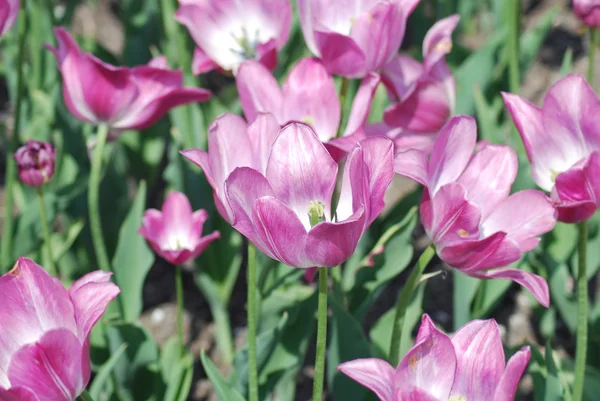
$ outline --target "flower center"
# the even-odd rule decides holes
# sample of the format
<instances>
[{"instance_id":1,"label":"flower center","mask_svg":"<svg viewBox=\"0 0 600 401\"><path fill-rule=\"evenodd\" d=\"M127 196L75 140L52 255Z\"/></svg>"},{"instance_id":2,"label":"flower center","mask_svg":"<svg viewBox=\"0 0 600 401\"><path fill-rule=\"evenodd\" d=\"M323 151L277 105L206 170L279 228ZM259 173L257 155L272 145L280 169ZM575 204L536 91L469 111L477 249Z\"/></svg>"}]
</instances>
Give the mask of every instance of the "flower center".
<instances>
[{"instance_id":1,"label":"flower center","mask_svg":"<svg viewBox=\"0 0 600 401\"><path fill-rule=\"evenodd\" d=\"M313 227L321 222L325 221L325 206L323 202L314 200L309 203L308 211L309 219L311 227Z\"/></svg>"},{"instance_id":2,"label":"flower center","mask_svg":"<svg viewBox=\"0 0 600 401\"><path fill-rule=\"evenodd\" d=\"M254 32L253 37L250 37L249 33L245 26L242 26L239 32L229 32L235 41L239 48L231 48L230 50L237 55L247 60L251 60L257 57L256 49L260 41L259 29L255 29Z\"/></svg>"},{"instance_id":3,"label":"flower center","mask_svg":"<svg viewBox=\"0 0 600 401\"><path fill-rule=\"evenodd\" d=\"M165 250L168 251L178 251L188 249L190 249L189 242L187 237L179 234L175 234L170 236L167 240Z\"/></svg>"}]
</instances>

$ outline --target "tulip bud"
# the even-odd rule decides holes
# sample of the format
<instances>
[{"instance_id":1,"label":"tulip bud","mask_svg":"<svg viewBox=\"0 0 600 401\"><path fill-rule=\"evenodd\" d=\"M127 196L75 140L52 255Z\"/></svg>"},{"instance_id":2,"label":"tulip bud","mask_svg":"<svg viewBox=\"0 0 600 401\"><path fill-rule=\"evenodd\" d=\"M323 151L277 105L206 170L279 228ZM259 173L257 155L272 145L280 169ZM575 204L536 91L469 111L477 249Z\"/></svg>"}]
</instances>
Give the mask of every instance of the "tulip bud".
<instances>
[{"instance_id":1,"label":"tulip bud","mask_svg":"<svg viewBox=\"0 0 600 401\"><path fill-rule=\"evenodd\" d=\"M53 177L55 166L55 149L50 143L32 140L28 140L27 144L18 149L14 156L17 162L19 177L22 183L34 187L38 187L48 182Z\"/></svg>"},{"instance_id":2,"label":"tulip bud","mask_svg":"<svg viewBox=\"0 0 600 401\"><path fill-rule=\"evenodd\" d=\"M587 25L593 28L600 28L600 0L573 0L573 8L576 15Z\"/></svg>"}]
</instances>

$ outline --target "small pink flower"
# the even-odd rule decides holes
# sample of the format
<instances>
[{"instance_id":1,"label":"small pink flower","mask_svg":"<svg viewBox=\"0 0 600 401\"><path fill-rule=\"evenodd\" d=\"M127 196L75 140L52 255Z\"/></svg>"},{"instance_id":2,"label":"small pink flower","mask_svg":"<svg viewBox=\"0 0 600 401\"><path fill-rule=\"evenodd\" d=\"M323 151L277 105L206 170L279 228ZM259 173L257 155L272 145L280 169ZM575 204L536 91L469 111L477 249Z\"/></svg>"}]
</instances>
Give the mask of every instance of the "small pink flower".
<instances>
[{"instance_id":1,"label":"small pink flower","mask_svg":"<svg viewBox=\"0 0 600 401\"><path fill-rule=\"evenodd\" d=\"M50 143L37 141L33 140L29 140L26 145L19 148L16 152L14 156L17 162L18 172L19 178L21 182L29 186L38 187L48 182L53 176L55 168L55 152L54 148Z\"/></svg>"},{"instance_id":2,"label":"small pink flower","mask_svg":"<svg viewBox=\"0 0 600 401\"><path fill-rule=\"evenodd\" d=\"M547 307L549 303L548 285L544 279L536 275L512 268L501 268L520 259L522 254L535 248L540 240L539 236L551 230L556 222L556 212L547 196L536 190L525 190L509 195L511 186L516 177L518 165L516 153L510 147L501 145L480 146L475 153L477 134L474 118L466 116L458 116L451 119L441 130L429 158L422 150L412 150L398 153L395 159L395 172L411 178L425 186L420 210L423 226L436 247L437 253L444 262L470 276L483 279L503 278L515 281L530 290L542 305Z\"/></svg>"},{"instance_id":3,"label":"small pink flower","mask_svg":"<svg viewBox=\"0 0 600 401\"><path fill-rule=\"evenodd\" d=\"M6 34L14 25L16 21L19 11L20 7L20 0L0 0L0 36Z\"/></svg>"},{"instance_id":4,"label":"small pink flower","mask_svg":"<svg viewBox=\"0 0 600 401\"><path fill-rule=\"evenodd\" d=\"M573 8L576 15L587 25L593 28L600 28L600 0L573 0Z\"/></svg>"},{"instance_id":5,"label":"small pink flower","mask_svg":"<svg viewBox=\"0 0 600 401\"><path fill-rule=\"evenodd\" d=\"M526 346L516 353L506 362L499 328L494 320L474 320L465 325L450 337L438 330L428 315L424 315L414 346L407 353L395 369L386 361L373 358L359 359L343 363L337 367L342 372L357 382L373 391L381 401L396 401L400 400L421 401L460 401L464 400L513 401L521 378L530 358L530 349Z\"/></svg>"},{"instance_id":6,"label":"small pink flower","mask_svg":"<svg viewBox=\"0 0 600 401\"><path fill-rule=\"evenodd\" d=\"M393 144L386 138L370 138L359 143L352 151L346 161L341 194L335 217L330 215L331 203L337 177L338 166L311 128L302 123L291 123L282 129L272 145L264 173L250 167L237 167L225 181L226 198L233 216L233 226L270 257L292 266L301 268L330 267L342 263L352 255L362 234L383 209L383 196L393 176Z\"/></svg>"},{"instance_id":7,"label":"small pink flower","mask_svg":"<svg viewBox=\"0 0 600 401\"><path fill-rule=\"evenodd\" d=\"M389 62L399 49L405 32L406 21L420 0L336 0L332 1L316 0L298 0L298 8L302 28L307 46L315 56L319 57L330 73L351 78L362 78L370 72L376 72Z\"/></svg>"},{"instance_id":8,"label":"small pink flower","mask_svg":"<svg viewBox=\"0 0 600 401\"><path fill-rule=\"evenodd\" d=\"M180 6L176 13L176 19L187 28L198 47L194 51L193 72L197 74L204 73L216 68L237 73L238 68L245 60L256 60L272 71L277 65L277 53L287 41L291 25L292 15L292 6L288 0L183 0L179 0Z\"/></svg>"},{"instance_id":9,"label":"small pink flower","mask_svg":"<svg viewBox=\"0 0 600 401\"><path fill-rule=\"evenodd\" d=\"M91 369L88 337L92 328L105 311L110 301L116 297L121 290L109 281L111 273L96 271L86 275L74 283L68 292L58 280L50 276L43 268L29 259L20 257L12 271L0 278L0 292L4 298L0 305L0 325L2 332L0 339L0 401L74 401L83 391L89 382Z\"/></svg>"},{"instance_id":10,"label":"small pink flower","mask_svg":"<svg viewBox=\"0 0 600 401\"><path fill-rule=\"evenodd\" d=\"M203 209L193 212L188 198L182 193L175 191L169 194L163 205L162 211L150 209L145 212L139 232L149 243L156 253L174 265L181 265L201 254L211 242L220 237L220 233L216 231L206 236L202 236L203 223L209 218L207 212Z\"/></svg>"},{"instance_id":11,"label":"small pink flower","mask_svg":"<svg viewBox=\"0 0 600 401\"><path fill-rule=\"evenodd\" d=\"M88 53L83 53L71 35L64 28L56 28L55 33L59 45L58 48L48 47L55 55L63 78L63 93L66 105L73 115L83 121L94 124L106 123L111 129L119 131L131 129L140 130L151 126L172 108L183 104L207 101L211 95L210 91L204 89L183 87L183 76L181 71L167 70L165 65L156 66L156 60L150 65L131 68L113 66L105 63Z\"/></svg>"},{"instance_id":12,"label":"small pink flower","mask_svg":"<svg viewBox=\"0 0 600 401\"><path fill-rule=\"evenodd\" d=\"M558 211L558 220L569 223L576 223L589 219L596 211L600 205L600 127L595 119L600 112L600 101L592 89L582 76L572 74L565 77L551 87L545 97L542 109L515 94L503 93L505 103L523 140L532 168L532 176L538 186L551 194L551 198Z\"/></svg>"}]
</instances>

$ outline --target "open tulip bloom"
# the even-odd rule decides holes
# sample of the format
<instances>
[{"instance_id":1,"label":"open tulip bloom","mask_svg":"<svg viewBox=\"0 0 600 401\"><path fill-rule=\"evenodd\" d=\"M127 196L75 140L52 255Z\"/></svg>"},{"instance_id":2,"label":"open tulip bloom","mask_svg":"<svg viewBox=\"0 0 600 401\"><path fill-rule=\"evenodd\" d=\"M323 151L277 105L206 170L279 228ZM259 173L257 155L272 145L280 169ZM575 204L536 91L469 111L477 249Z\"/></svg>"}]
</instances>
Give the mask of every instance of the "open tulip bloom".
<instances>
[{"instance_id":1,"label":"open tulip bloom","mask_svg":"<svg viewBox=\"0 0 600 401\"><path fill-rule=\"evenodd\" d=\"M407 353L395 369L386 361L373 358L359 359L338 365L339 370L354 380L373 391L381 401L513 401L521 378L530 358L530 347L524 347L516 353L506 362L499 328L494 320L477 320L469 322L450 337L438 330L428 316L424 315L414 346Z\"/></svg>"},{"instance_id":2,"label":"open tulip bloom","mask_svg":"<svg viewBox=\"0 0 600 401\"><path fill-rule=\"evenodd\" d=\"M505 103L523 140L531 165L533 179L539 187L548 192L558 212L558 220L569 223L576 223L589 219L596 211L600 204L600 127L597 120L600 110L600 102L593 90L582 76L571 74L562 79L550 88L545 97L542 109L515 94L503 93Z\"/></svg>"},{"instance_id":3,"label":"open tulip bloom","mask_svg":"<svg viewBox=\"0 0 600 401\"><path fill-rule=\"evenodd\" d=\"M77 43L64 28L56 28L55 33L58 43L58 48L47 46L55 54L63 79L63 93L66 105L70 112L80 120L94 124L108 124L113 131L140 130L151 126L172 108L183 104L207 101L212 93L204 89L183 87L183 72L157 67L156 63L132 68L116 67L103 62L91 54L82 52Z\"/></svg>"},{"instance_id":4,"label":"open tulip bloom","mask_svg":"<svg viewBox=\"0 0 600 401\"><path fill-rule=\"evenodd\" d=\"M109 281L111 273L97 271L86 275L74 283L67 292L58 279L52 277L41 267L29 259L20 258L12 271L0 278L0 292L4 300L0 304L0 326L2 330L0 337L0 401L73 401L83 392L89 380L91 372L88 337L92 328L106 310L108 303L116 297L121 290Z\"/></svg>"},{"instance_id":5,"label":"open tulip bloom","mask_svg":"<svg viewBox=\"0 0 600 401\"><path fill-rule=\"evenodd\" d=\"M515 179L518 167L516 154L510 147L502 145L484 145L474 154L477 136L475 121L471 116L456 116L445 125L435 143L430 157L418 149L399 153L395 159L395 172L411 178L425 186L420 209L423 226L436 247L437 253L444 262L470 276L483 279L498 278L510 279L528 288L543 306L549 306L549 294L547 282L537 275L512 268L502 268L520 259L522 254L535 248L540 240L539 236L551 230L556 222L556 212L547 196L536 190L525 190L509 195L511 186Z\"/></svg>"},{"instance_id":6,"label":"open tulip bloom","mask_svg":"<svg viewBox=\"0 0 600 401\"><path fill-rule=\"evenodd\" d=\"M288 0L179 0L180 7L176 13L176 19L187 28L198 47L194 51L193 72L199 74L218 68L225 71L231 71L235 74L242 63L247 60L256 60L272 71L277 65L277 52L287 43L292 19L292 6Z\"/></svg>"},{"instance_id":7,"label":"open tulip bloom","mask_svg":"<svg viewBox=\"0 0 600 401\"><path fill-rule=\"evenodd\" d=\"M149 209L144 213L142 225L139 230L139 234L146 238L155 252L169 262L175 265L180 265L200 255L212 241L220 237L220 233L216 231L206 236L202 236L203 225L208 217L207 211L201 209L193 212L188 198L180 192L173 191L166 198L161 211L154 209Z\"/></svg>"}]
</instances>

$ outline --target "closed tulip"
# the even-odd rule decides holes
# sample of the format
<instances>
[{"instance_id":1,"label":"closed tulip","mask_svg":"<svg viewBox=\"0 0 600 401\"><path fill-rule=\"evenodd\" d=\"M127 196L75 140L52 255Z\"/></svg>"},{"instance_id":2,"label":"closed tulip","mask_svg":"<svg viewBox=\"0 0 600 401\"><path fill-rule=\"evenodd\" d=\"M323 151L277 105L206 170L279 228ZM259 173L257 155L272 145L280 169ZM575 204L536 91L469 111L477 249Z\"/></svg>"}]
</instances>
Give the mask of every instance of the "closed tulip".
<instances>
[{"instance_id":1,"label":"closed tulip","mask_svg":"<svg viewBox=\"0 0 600 401\"><path fill-rule=\"evenodd\" d=\"M14 156L17 162L18 173L20 181L28 186L38 187L48 182L53 176L55 168L55 152L54 148L50 143L37 141L33 140L29 140L26 145L22 146L15 152Z\"/></svg>"}]
</instances>

